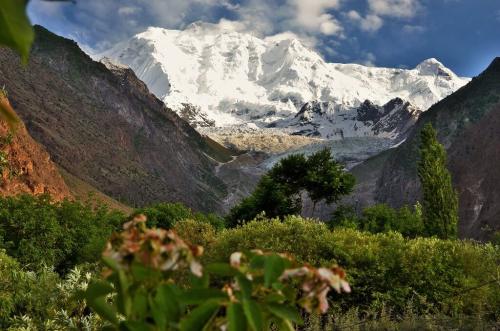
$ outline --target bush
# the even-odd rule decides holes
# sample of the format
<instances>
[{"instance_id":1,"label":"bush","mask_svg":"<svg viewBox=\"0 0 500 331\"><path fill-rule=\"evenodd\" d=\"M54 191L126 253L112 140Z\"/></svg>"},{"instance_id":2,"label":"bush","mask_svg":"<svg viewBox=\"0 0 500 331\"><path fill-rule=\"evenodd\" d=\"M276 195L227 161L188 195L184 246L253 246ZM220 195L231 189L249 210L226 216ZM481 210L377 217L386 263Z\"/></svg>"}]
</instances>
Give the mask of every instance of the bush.
<instances>
[{"instance_id":1,"label":"bush","mask_svg":"<svg viewBox=\"0 0 500 331\"><path fill-rule=\"evenodd\" d=\"M207 247L207 259L213 262L222 261L230 252L249 249L260 248L271 251L288 252L294 255L299 260L313 265L337 263L349 270L349 281L353 286L353 293L340 299L341 306L345 309L356 307L378 310L384 305L395 313L402 313L409 302L413 302L417 312L440 311L447 314L462 314L487 313L490 317L499 318L500 304L500 293L494 281L500 271L499 262L500 248L489 244L485 245L471 242L430 238L405 239L402 235L394 232L375 234L365 233L352 229L335 229L331 231L323 224L297 217L288 217L283 221L275 219L267 222L254 221L234 229L221 231L212 246Z\"/></svg>"},{"instance_id":2,"label":"bush","mask_svg":"<svg viewBox=\"0 0 500 331\"><path fill-rule=\"evenodd\" d=\"M88 204L67 200L57 203L51 200L49 196L44 195L36 197L27 195L16 197L0 198L0 248L4 248L8 254L20 262L26 269L35 270L42 265L53 266L57 272L63 273L81 263L98 261L101 252L107 239L118 227L125 217L119 212L109 211L106 207L100 206L95 208Z\"/></svg>"},{"instance_id":3,"label":"bush","mask_svg":"<svg viewBox=\"0 0 500 331\"><path fill-rule=\"evenodd\" d=\"M368 207L363 210L361 217L357 216L353 208L348 206L339 206L333 214L331 220L328 224L331 229L340 227L356 229L373 233L384 233L392 231L398 232L407 237L415 237L425 235L421 214L421 208L418 203L412 210L407 205L399 209L394 209L385 204L378 204L373 206Z\"/></svg>"},{"instance_id":4,"label":"bush","mask_svg":"<svg viewBox=\"0 0 500 331\"><path fill-rule=\"evenodd\" d=\"M182 220L191 219L198 222L207 223L213 226L217 229L221 229L225 227L224 219L214 214L205 214L197 212L193 212L192 210L181 203L159 203L144 208L138 209L133 213L133 216L142 214L146 216L149 227L156 227L166 229L171 229L178 222Z\"/></svg>"},{"instance_id":5,"label":"bush","mask_svg":"<svg viewBox=\"0 0 500 331\"><path fill-rule=\"evenodd\" d=\"M107 267L103 273L103 280L90 283L85 293L88 305L105 321L107 330L179 330L183 331L227 329L232 330L294 330L294 326L303 324L299 308L307 312L327 313L329 305L327 295L332 289L338 293L351 291L345 279L345 272L337 266L317 268L298 264L292 257L272 252L253 251L232 253L226 262L202 266L198 260L203 253L202 247L190 245L171 230L147 228L145 216L139 215L124 225L124 232L112 236L103 254L103 262ZM191 282L188 287L182 287L174 281L175 276L182 268L191 271ZM214 284L209 281L215 277L226 280L221 284Z\"/></svg>"},{"instance_id":6,"label":"bush","mask_svg":"<svg viewBox=\"0 0 500 331\"><path fill-rule=\"evenodd\" d=\"M83 300L74 300L77 291L85 289L90 278L90 273L82 270L94 270L95 266L88 266L83 269L79 268L72 269L64 280L48 267L41 268L35 272L27 272L22 269L18 262L0 250L0 330L62 330L79 328L80 329L94 329L98 322L95 315L87 313ZM85 328L89 326L94 328Z\"/></svg>"}]
</instances>

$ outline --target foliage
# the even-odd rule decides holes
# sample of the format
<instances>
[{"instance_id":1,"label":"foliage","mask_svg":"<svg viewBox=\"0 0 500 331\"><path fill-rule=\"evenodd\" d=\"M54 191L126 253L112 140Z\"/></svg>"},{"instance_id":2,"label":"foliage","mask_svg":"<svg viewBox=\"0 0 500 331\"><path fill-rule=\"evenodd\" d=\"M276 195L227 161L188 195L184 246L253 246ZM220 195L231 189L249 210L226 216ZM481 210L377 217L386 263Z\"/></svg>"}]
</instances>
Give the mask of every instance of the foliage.
<instances>
[{"instance_id":1,"label":"foliage","mask_svg":"<svg viewBox=\"0 0 500 331\"><path fill-rule=\"evenodd\" d=\"M81 263L97 261L107 239L123 220L124 216L118 212L110 211L104 206L93 207L82 202L65 200L61 202L53 202L48 195L36 196L22 195L18 197L0 198L0 248L6 249L7 253L18 260L26 269L35 270L42 265L54 266L55 270L62 273Z\"/></svg>"},{"instance_id":2,"label":"foliage","mask_svg":"<svg viewBox=\"0 0 500 331\"><path fill-rule=\"evenodd\" d=\"M406 330L410 331L425 330L498 330L498 322L490 319L485 314L449 316L439 312L435 313L417 314L410 302L407 306L402 314L394 314L394 312L384 307L377 310L373 309L361 310L358 308L353 308L346 311L342 311L336 307L332 307L326 315L327 316L311 315L305 322L304 331L369 331L392 330Z\"/></svg>"},{"instance_id":3,"label":"foliage","mask_svg":"<svg viewBox=\"0 0 500 331\"><path fill-rule=\"evenodd\" d=\"M293 325L303 323L297 305L308 311L326 312L328 308L327 294L331 290L350 292L343 270L337 267L327 268L316 268L298 265L290 257L273 253L267 254L257 250L246 253L236 252L231 254L229 263L210 264L204 270L198 260L203 251L202 247L189 245L172 231L161 229L147 229L145 216L140 215L124 225L124 231L112 237L103 255L103 260L109 269L104 271L104 280L90 284L85 294L89 306L111 325L107 329L134 330L173 330L213 330L222 328L230 330L263 330L272 327L281 330L293 330ZM192 273L192 285L182 289L171 281L172 274L183 267L188 267ZM210 277L214 275L226 280L222 286L210 285Z\"/></svg>"},{"instance_id":4,"label":"foliage","mask_svg":"<svg viewBox=\"0 0 500 331\"><path fill-rule=\"evenodd\" d=\"M336 208L332 215L330 221L326 224L330 229L339 228L337 227L348 228L359 229L361 221L354 207L349 205L340 204Z\"/></svg>"},{"instance_id":5,"label":"foliage","mask_svg":"<svg viewBox=\"0 0 500 331\"><path fill-rule=\"evenodd\" d=\"M0 251L0 330L60 330L75 327L84 328L85 325L91 326L99 323L98 317L85 310L85 304L83 300L78 301L73 299L77 291L85 289L91 276L90 271L94 267L77 268L70 270L65 279L61 279L59 275L46 266L35 272L25 272L16 260L6 255L4 251Z\"/></svg>"},{"instance_id":6,"label":"foliage","mask_svg":"<svg viewBox=\"0 0 500 331\"><path fill-rule=\"evenodd\" d=\"M269 217L279 217L284 215L299 214L301 210L301 200L298 192L292 190L286 185L275 181L270 177L265 174L261 179L252 195L242 200L239 205L233 207L226 217L226 223L230 226L235 226L241 222L248 220L254 219L258 214L263 213Z\"/></svg>"},{"instance_id":7,"label":"foliage","mask_svg":"<svg viewBox=\"0 0 500 331\"><path fill-rule=\"evenodd\" d=\"M424 236L425 234L423 227L421 212L421 205L418 203L412 210L409 206L404 206L399 209L395 209L385 204L379 204L367 207L362 211L362 216L358 216L352 207L348 206L339 206L332 215L332 218L328 224L331 229L340 227L356 229L373 233L381 233L393 231L401 233L404 237L411 237Z\"/></svg>"},{"instance_id":8,"label":"foliage","mask_svg":"<svg viewBox=\"0 0 500 331\"><path fill-rule=\"evenodd\" d=\"M31 45L34 39L34 32L32 27L26 14L26 7L29 0L3 0L0 9L0 46L7 46L17 51L21 56L23 62L26 63L30 52ZM0 95L0 118L4 120L14 129L19 120L17 116L7 100L7 94L4 87Z\"/></svg>"},{"instance_id":9,"label":"foliage","mask_svg":"<svg viewBox=\"0 0 500 331\"><path fill-rule=\"evenodd\" d=\"M254 192L231 210L226 218L228 226L235 226L239 223L253 219L258 215L262 213L269 217L282 217L287 215L300 214L302 209L301 193L306 191L313 202L315 207L317 202L324 200L328 203L337 202L341 196L348 194L353 190L355 180L354 176L344 171L343 167L333 159L330 150L324 149L307 157L302 154L294 154L281 159L259 182Z\"/></svg>"},{"instance_id":10,"label":"foliage","mask_svg":"<svg viewBox=\"0 0 500 331\"><path fill-rule=\"evenodd\" d=\"M313 154L307 159L305 182L304 186L314 204L324 199L329 204L337 202L342 196L350 194L355 184L355 177L349 173L345 172L343 166L335 161L332 156L330 150L325 149Z\"/></svg>"},{"instance_id":11,"label":"foliage","mask_svg":"<svg viewBox=\"0 0 500 331\"><path fill-rule=\"evenodd\" d=\"M427 123L421 132L420 156L420 160L418 164L418 175L422 185L423 197L423 221L425 229L428 235L435 235L444 239L456 237L457 233L458 213L458 196L452 185L451 175L446 166L447 161L446 152L443 146L438 142L436 132L430 123Z\"/></svg>"},{"instance_id":12,"label":"foliage","mask_svg":"<svg viewBox=\"0 0 500 331\"><path fill-rule=\"evenodd\" d=\"M0 9L0 45L4 45L16 50L21 56L24 62L26 62L28 58L31 45L34 39L34 32L26 13L27 0L3 0Z\"/></svg>"},{"instance_id":13,"label":"foliage","mask_svg":"<svg viewBox=\"0 0 500 331\"><path fill-rule=\"evenodd\" d=\"M214 244L207 247L206 261L211 263L222 261L230 252L260 248L270 251L286 252L295 256L298 261L314 265L338 263L349 270L349 281L353 288L353 293L338 300L343 309L357 307L361 310L368 309L378 310L384 305L395 313L403 313L407 302L414 302L416 313L441 312L446 315L485 313L491 318L500 318L500 292L498 286L500 248L493 245L454 240L442 240L435 238L406 239L401 235L393 232L376 234L372 234L351 229L335 229L331 232L325 224L303 219L299 217L286 217L283 221L276 219L265 222L259 221L250 222L242 226L220 232Z\"/></svg>"},{"instance_id":14,"label":"foliage","mask_svg":"<svg viewBox=\"0 0 500 331\"><path fill-rule=\"evenodd\" d=\"M149 227L157 227L165 229L171 229L178 222L182 220L192 219L198 222L210 224L217 229L221 229L225 227L224 219L214 214L205 214L198 212L193 212L192 210L181 203L159 203L144 208L138 209L133 213L134 216L144 214L147 218Z\"/></svg>"}]
</instances>

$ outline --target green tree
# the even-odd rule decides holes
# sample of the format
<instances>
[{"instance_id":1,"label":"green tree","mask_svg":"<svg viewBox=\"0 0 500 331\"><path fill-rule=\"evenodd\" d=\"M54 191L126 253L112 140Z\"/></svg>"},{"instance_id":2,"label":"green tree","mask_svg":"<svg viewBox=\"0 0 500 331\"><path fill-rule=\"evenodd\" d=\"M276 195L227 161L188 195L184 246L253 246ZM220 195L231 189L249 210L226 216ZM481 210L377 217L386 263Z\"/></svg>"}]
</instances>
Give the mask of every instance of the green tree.
<instances>
[{"instance_id":1,"label":"green tree","mask_svg":"<svg viewBox=\"0 0 500 331\"><path fill-rule=\"evenodd\" d=\"M242 200L237 206L233 207L226 217L226 224L231 227L238 225L241 221L248 221L256 218L259 214L264 213L270 217L281 217L286 215L297 214L301 213L302 202L298 194L299 190L292 189L288 186L274 180L270 176L266 175L261 178L253 194Z\"/></svg>"},{"instance_id":2,"label":"green tree","mask_svg":"<svg viewBox=\"0 0 500 331\"><path fill-rule=\"evenodd\" d=\"M296 154L288 156L282 159L261 179L252 195L245 199L238 205L234 207L226 217L226 221L229 226L236 226L239 222L252 220L263 211L268 217L281 217L294 214L300 214L302 209L301 193L307 192L314 204L322 200L330 203L338 201L342 195L350 193L354 185L354 177L345 171L341 165L334 160L329 150L324 149L307 157L302 154Z\"/></svg>"},{"instance_id":3,"label":"green tree","mask_svg":"<svg viewBox=\"0 0 500 331\"><path fill-rule=\"evenodd\" d=\"M422 187L423 194L422 211L423 221L425 230L428 235L435 235L444 239L456 237L457 233L458 213L458 196L452 185L451 175L446 166L447 162L446 152L443 146L438 142L436 132L430 123L425 125L421 132L420 159L418 165L418 174Z\"/></svg>"},{"instance_id":4,"label":"green tree","mask_svg":"<svg viewBox=\"0 0 500 331\"><path fill-rule=\"evenodd\" d=\"M314 154L307 159L306 170L305 183L304 187L308 193L313 203L313 210L312 214L314 215L315 208L317 203L324 200L329 204L338 202L341 197L351 193L355 183L355 177L351 174L345 171L343 166L334 160L329 149L324 149Z\"/></svg>"}]
</instances>

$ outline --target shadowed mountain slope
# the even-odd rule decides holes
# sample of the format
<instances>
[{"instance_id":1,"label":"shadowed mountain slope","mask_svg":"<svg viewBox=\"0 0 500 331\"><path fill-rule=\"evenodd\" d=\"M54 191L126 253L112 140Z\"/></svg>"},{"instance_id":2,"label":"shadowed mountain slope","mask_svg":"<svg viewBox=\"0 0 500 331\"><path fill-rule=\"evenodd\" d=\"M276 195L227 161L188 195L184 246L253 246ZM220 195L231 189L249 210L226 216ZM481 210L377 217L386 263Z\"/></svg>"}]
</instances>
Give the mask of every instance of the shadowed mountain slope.
<instances>
[{"instance_id":1,"label":"shadowed mountain slope","mask_svg":"<svg viewBox=\"0 0 500 331\"><path fill-rule=\"evenodd\" d=\"M10 50L0 49L0 85L5 85L14 107L24 121L31 135L46 148L56 163L67 172L117 200L133 206L139 206L159 201L180 201L198 210L220 211L220 202L226 194L225 185L215 176L215 165L230 159L229 152L221 146L204 138L149 92L146 86L127 68L93 61L72 41L59 37L40 27L36 27L36 39L28 66L24 68L20 66L18 57Z\"/></svg>"},{"instance_id":2,"label":"shadowed mountain slope","mask_svg":"<svg viewBox=\"0 0 500 331\"><path fill-rule=\"evenodd\" d=\"M412 204L421 199L421 190L417 175L418 148L420 131L426 123L430 122L438 130L438 139L446 147L448 154L448 163L460 201L460 215L459 231L461 236L481 239L485 239L500 229L500 177L498 173L500 162L500 132L498 128L500 124L500 58L496 58L482 74L475 78L467 85L435 105L422 115L409 137L401 146L389 151L386 162L380 163L378 158L368 161L361 167L353 170L361 180L361 185L365 187L369 186L364 179L374 180L373 176L362 173L380 171L369 200L372 199L378 202L385 202L397 207L407 203Z\"/></svg>"}]
</instances>

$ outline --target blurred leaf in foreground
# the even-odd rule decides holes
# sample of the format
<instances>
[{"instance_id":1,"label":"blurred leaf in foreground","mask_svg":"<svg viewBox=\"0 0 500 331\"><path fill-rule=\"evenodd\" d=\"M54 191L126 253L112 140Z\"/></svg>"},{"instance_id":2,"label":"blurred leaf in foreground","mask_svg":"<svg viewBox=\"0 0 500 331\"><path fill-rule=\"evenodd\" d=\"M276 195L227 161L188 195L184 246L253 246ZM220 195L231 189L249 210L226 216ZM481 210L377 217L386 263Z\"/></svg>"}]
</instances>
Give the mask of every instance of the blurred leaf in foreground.
<instances>
[{"instance_id":1,"label":"blurred leaf in foreground","mask_svg":"<svg viewBox=\"0 0 500 331\"><path fill-rule=\"evenodd\" d=\"M25 11L29 0L1 0L0 11L0 45L7 46L17 51L21 56L23 63L27 63L28 58L31 46L34 40L34 30Z\"/></svg>"}]
</instances>

